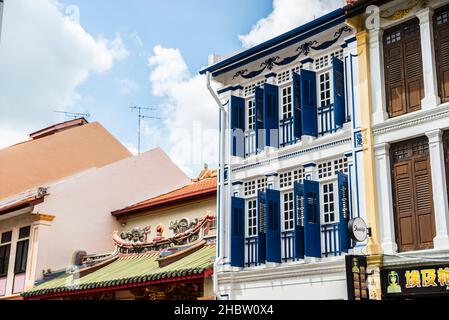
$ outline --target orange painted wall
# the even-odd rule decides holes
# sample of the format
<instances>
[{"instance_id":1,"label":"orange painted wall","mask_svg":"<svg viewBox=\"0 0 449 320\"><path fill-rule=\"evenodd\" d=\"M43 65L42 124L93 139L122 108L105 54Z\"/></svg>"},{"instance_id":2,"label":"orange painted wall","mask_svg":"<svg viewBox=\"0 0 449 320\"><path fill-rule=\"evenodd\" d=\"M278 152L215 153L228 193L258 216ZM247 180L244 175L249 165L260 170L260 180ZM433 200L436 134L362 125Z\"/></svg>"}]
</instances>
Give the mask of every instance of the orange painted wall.
<instances>
[{"instance_id":1,"label":"orange painted wall","mask_svg":"<svg viewBox=\"0 0 449 320\"><path fill-rule=\"evenodd\" d=\"M99 123L95 122L63 131L46 137L17 144L0 150L0 199L22 192L34 187L44 186L48 183L72 175L90 168L103 166L131 156L129 151Z\"/></svg>"}]
</instances>

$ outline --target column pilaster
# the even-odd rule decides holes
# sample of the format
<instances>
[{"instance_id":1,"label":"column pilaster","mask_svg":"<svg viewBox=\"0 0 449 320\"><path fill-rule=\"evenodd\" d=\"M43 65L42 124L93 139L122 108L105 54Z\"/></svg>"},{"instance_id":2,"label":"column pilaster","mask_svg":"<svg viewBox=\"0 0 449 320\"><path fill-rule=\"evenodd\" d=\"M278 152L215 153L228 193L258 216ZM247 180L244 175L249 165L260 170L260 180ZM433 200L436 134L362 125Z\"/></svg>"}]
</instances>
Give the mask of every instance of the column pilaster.
<instances>
[{"instance_id":1,"label":"column pilaster","mask_svg":"<svg viewBox=\"0 0 449 320\"><path fill-rule=\"evenodd\" d=\"M426 134L429 139L429 145L430 163L432 179L433 199L436 229L436 236L434 239L434 247L438 249L449 249L449 217L448 202L445 169L444 152L442 138L443 131L437 129L426 133Z\"/></svg>"}]
</instances>

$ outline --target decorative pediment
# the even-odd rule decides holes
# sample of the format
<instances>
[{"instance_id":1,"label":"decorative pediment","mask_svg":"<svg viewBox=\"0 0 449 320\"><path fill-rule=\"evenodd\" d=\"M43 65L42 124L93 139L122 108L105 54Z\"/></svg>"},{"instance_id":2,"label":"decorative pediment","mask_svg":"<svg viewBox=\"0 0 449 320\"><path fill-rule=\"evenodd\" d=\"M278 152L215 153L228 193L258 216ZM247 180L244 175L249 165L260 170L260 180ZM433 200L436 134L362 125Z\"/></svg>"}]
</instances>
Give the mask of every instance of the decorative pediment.
<instances>
[{"instance_id":1,"label":"decorative pediment","mask_svg":"<svg viewBox=\"0 0 449 320\"><path fill-rule=\"evenodd\" d=\"M250 79L255 77L259 75L266 70L272 70L276 66L284 66L289 64L298 59L301 55L308 56L312 50L317 51L325 50L330 47L338 41L344 33L353 31L350 27L345 25L341 27L334 33L334 37L328 40L321 43L315 40L311 40L303 43L296 49L296 54L292 56L286 57L281 60L281 56L273 56L268 58L263 62L261 64L259 69L254 71L249 71L248 69L244 69L237 71L233 78L241 77L245 79Z\"/></svg>"},{"instance_id":2,"label":"decorative pediment","mask_svg":"<svg viewBox=\"0 0 449 320\"><path fill-rule=\"evenodd\" d=\"M118 233L116 230L113 234L113 240L117 248L117 251L121 253L140 253L152 251L162 251L168 248L175 248L188 246L204 239L209 233L210 227L214 217L210 215L208 215L201 219L196 219L190 220L186 218L179 220L172 221L170 224L170 228L174 233L173 237L167 238L162 237L163 229L161 225L156 228L157 234L153 240L149 240L150 226L143 228L134 228L130 231ZM165 252L176 252L179 250L171 250Z\"/></svg>"}]
</instances>

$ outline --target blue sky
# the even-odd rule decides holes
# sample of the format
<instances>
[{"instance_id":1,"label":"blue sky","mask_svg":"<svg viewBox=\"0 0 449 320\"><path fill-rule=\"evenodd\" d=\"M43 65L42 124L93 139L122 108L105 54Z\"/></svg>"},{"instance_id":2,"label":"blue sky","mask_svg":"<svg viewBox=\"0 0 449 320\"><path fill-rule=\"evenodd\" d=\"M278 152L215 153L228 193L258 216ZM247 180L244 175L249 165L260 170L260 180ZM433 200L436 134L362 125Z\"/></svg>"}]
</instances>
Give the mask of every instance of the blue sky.
<instances>
[{"instance_id":1,"label":"blue sky","mask_svg":"<svg viewBox=\"0 0 449 320\"><path fill-rule=\"evenodd\" d=\"M215 167L218 160L217 109L205 86L205 78L197 72L207 64L208 55L212 53L225 54L253 46L300 25L341 5L342 0L233 0L223 1L201 0L126 0L6 0L3 18L3 27L0 44L0 148L25 140L28 133L67 119L53 110L90 113L89 121L98 121L132 151L137 151L137 114L130 111L129 106L155 107L159 109L146 114L164 118L160 120L145 120L142 126L142 152L160 145L175 162L191 176L195 176L205 163Z\"/></svg>"},{"instance_id":2,"label":"blue sky","mask_svg":"<svg viewBox=\"0 0 449 320\"><path fill-rule=\"evenodd\" d=\"M159 107L162 98L152 96L149 75L148 59L152 54L153 46L160 45L167 48L179 48L192 75L206 65L208 55L213 52L222 53L232 52L242 47L237 35L247 33L258 20L272 12L272 2L268 0L238 0L222 1L194 0L188 1L182 0L160 1L136 0L126 1L126 5L121 1L95 0L75 0L71 2L80 8L80 23L90 34L103 35L107 38L112 38L119 32L130 54L126 60L115 65L113 69L106 74L97 75L92 77L78 89L80 93L91 98L80 101L80 107L90 112L92 116L90 120L98 120L122 141L136 143L137 114L130 111L129 106L133 105ZM127 78L136 83L140 88L129 94L124 94L119 89L119 81ZM142 138L142 150L153 147L159 143L146 136ZM162 116L161 112L148 110L147 114ZM161 121L155 120L147 120L153 125L159 125Z\"/></svg>"}]
</instances>

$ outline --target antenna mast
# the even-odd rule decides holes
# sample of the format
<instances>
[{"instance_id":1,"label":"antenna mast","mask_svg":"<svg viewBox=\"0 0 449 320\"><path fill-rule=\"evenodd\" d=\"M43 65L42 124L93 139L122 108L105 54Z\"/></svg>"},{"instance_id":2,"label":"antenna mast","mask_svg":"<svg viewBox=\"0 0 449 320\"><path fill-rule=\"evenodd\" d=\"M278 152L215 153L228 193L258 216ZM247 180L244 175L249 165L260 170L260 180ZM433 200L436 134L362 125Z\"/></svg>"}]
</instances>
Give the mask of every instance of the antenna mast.
<instances>
[{"instance_id":1,"label":"antenna mast","mask_svg":"<svg viewBox=\"0 0 449 320\"><path fill-rule=\"evenodd\" d=\"M145 115L142 114L142 110L158 110L155 108L141 107L137 106L133 106L129 108L133 111L136 110L138 110L138 154L142 153L141 152L141 120L146 118L151 119L161 119L163 118Z\"/></svg>"},{"instance_id":2,"label":"antenna mast","mask_svg":"<svg viewBox=\"0 0 449 320\"><path fill-rule=\"evenodd\" d=\"M86 118L86 119L90 117L91 116L90 113L79 113L63 111L52 111L55 113L60 113L65 115L66 117L76 119L82 117Z\"/></svg>"}]
</instances>

